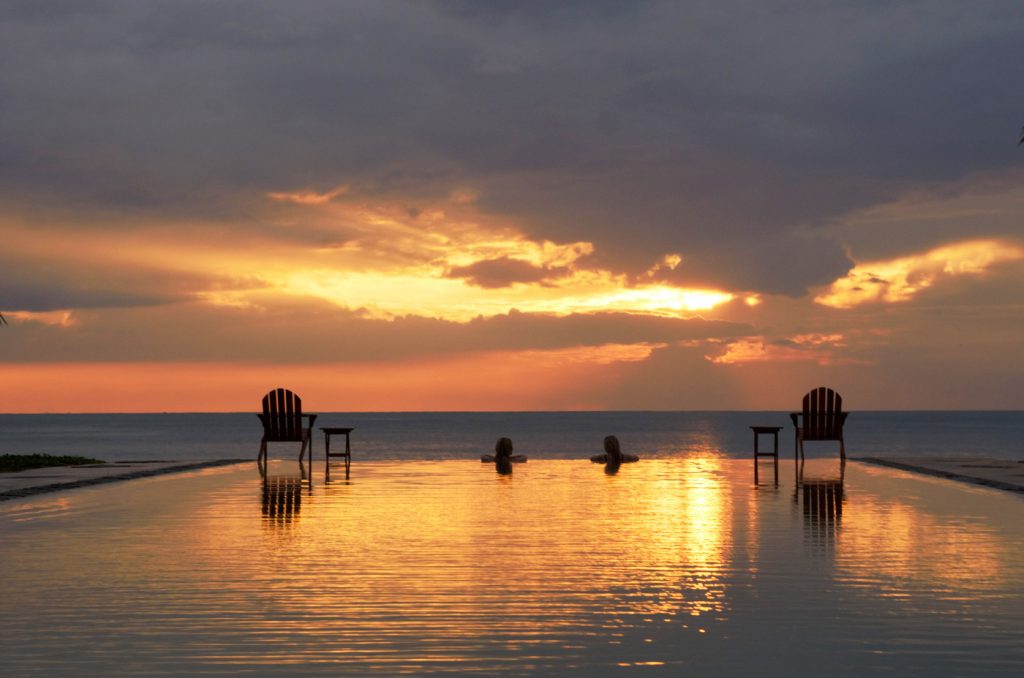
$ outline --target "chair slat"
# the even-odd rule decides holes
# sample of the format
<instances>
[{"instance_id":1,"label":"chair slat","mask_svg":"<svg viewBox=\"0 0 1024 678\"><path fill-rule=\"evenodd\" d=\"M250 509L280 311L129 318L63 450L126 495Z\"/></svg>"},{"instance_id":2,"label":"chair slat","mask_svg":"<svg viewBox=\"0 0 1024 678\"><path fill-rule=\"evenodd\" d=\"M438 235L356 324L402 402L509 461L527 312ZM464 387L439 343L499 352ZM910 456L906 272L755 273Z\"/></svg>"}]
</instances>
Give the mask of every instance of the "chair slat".
<instances>
[{"instance_id":1,"label":"chair slat","mask_svg":"<svg viewBox=\"0 0 1024 678\"><path fill-rule=\"evenodd\" d=\"M828 387L818 387L804 396L803 403L803 422L802 436L804 440L832 440L839 439L842 435L842 399L840 395Z\"/></svg>"},{"instance_id":2,"label":"chair slat","mask_svg":"<svg viewBox=\"0 0 1024 678\"><path fill-rule=\"evenodd\" d=\"M832 435L834 437L841 437L842 435L843 417L842 398L837 392L835 395L835 404L834 419Z\"/></svg>"},{"instance_id":3,"label":"chair slat","mask_svg":"<svg viewBox=\"0 0 1024 678\"><path fill-rule=\"evenodd\" d=\"M302 415L302 399L288 389L278 388L267 393L262 400L262 412L260 416L264 429L258 460L262 464L266 459L268 442L297 442L302 443L299 457L300 463L308 447L311 461L312 453L313 423L318 415ZM304 418L309 420L308 426L304 426Z\"/></svg>"},{"instance_id":4,"label":"chair slat","mask_svg":"<svg viewBox=\"0 0 1024 678\"><path fill-rule=\"evenodd\" d=\"M268 393L263 399L263 417L265 440L275 442L302 441L305 435L302 417L301 398L287 389L279 388Z\"/></svg>"}]
</instances>

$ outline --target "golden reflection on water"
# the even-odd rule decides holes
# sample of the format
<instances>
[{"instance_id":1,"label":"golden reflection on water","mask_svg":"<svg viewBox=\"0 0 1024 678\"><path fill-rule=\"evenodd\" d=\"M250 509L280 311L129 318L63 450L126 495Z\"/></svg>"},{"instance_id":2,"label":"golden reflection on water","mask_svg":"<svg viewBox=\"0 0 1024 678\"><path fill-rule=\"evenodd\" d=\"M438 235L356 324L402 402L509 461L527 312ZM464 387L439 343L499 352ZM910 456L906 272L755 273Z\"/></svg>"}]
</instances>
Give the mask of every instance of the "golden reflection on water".
<instances>
[{"instance_id":1,"label":"golden reflection on water","mask_svg":"<svg viewBox=\"0 0 1024 678\"><path fill-rule=\"evenodd\" d=\"M1006 497L974 496L954 486L897 480L895 474L854 468L834 479L835 468L812 464L804 477L780 473L782 489L754 485L751 461L730 459L706 449L692 456L624 465L615 476L586 461L534 460L503 476L480 462L385 462L356 464L349 480L322 481L322 464L309 473L292 462L273 462L262 474L249 467L67 495L62 504L42 500L0 509L15 519L0 550L11 585L0 602L0 652L13 667L44 666L58 636L65 669L87 657L91 673L118 674L118 667L160 665L163 671L224 670L418 673L453 670L566 672L680 664L759 672L764 652L796 635L807 641L787 651L805 660L839 657L849 673L883 666L905 646L949 654L948 635L996 628L1007 639L1022 620L1022 528L994 519L1016 505ZM1020 651L984 635L979 646L1024 665ZM953 499L966 497L973 513L955 509ZM959 628L966 609L980 626ZM970 660L974 649L957 647Z\"/></svg>"},{"instance_id":2,"label":"golden reflection on water","mask_svg":"<svg viewBox=\"0 0 1024 678\"><path fill-rule=\"evenodd\" d=\"M371 478L361 479L368 471L360 468L349 483L317 484L303 497L299 475L272 469L261 483L284 489L285 498L272 499L269 513L266 489L254 496L251 515L209 505L203 516L206 530L240 537L260 525L263 553L254 556L266 564L264 594L272 608L285 608L307 621L304 632L315 636L352 635L354 620L371 625L379 638L408 633L468 640L516 635L521 647L559 644L560 629L577 630L598 610L603 620L591 634L606 634L611 645L640 619L685 617L684 625L702 628L690 619L727 609L724 575L729 565L732 521L749 510L732 506L737 499L719 456L703 455L666 468L655 464L626 465L616 476L605 475L601 465L562 461L517 465L512 475L497 475L490 465L447 463L448 478L436 477L437 464L422 464L422 477L409 474L410 465L374 465ZM230 568L235 555L230 548L211 551L226 562L205 564L212 569Z\"/></svg>"},{"instance_id":3,"label":"golden reflection on water","mask_svg":"<svg viewBox=\"0 0 1024 678\"><path fill-rule=\"evenodd\" d=\"M1006 582L1012 569L1006 558L1006 550L998 532L983 517L970 515L967 503L960 507L954 504L936 506L940 514L920 510L920 497L866 494L858 498L858 505L871 508L844 519L842 534L836 557L837 570L846 579L853 582L882 580L878 590L884 595L892 595L895 584L913 578L927 580L938 592L955 591L964 586L998 588Z\"/></svg>"}]
</instances>

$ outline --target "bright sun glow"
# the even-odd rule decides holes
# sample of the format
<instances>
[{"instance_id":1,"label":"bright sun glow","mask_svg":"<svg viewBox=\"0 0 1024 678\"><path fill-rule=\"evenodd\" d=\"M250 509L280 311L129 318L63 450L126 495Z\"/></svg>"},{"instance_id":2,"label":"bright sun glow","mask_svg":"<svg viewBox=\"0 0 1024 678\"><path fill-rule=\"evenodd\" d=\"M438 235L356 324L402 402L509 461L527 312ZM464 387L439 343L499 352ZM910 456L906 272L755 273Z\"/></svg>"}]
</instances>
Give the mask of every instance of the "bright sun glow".
<instances>
[{"instance_id":1,"label":"bright sun glow","mask_svg":"<svg viewBox=\"0 0 1024 678\"><path fill-rule=\"evenodd\" d=\"M352 308L363 309L369 316L384 318L412 314L464 321L480 316L503 314L514 308L523 312L565 315L574 313L623 312L679 317L692 312L711 309L734 298L732 294L710 290L688 289L657 285L623 288L624 281L605 272L572 275L552 286L517 285L499 289L483 289L455 280L432 275L427 271L392 274L375 273L351 274L323 270L312 273L296 273L281 279L278 290L291 295L317 298ZM237 304L239 300L221 295L211 301Z\"/></svg>"},{"instance_id":2,"label":"bright sun glow","mask_svg":"<svg viewBox=\"0 0 1024 678\"><path fill-rule=\"evenodd\" d=\"M256 309L269 300L316 299L378 319L415 315L463 322L478 317L504 314L513 311L559 315L612 312L681 317L716 308L737 298L726 290L681 287L655 278L653 274L683 267L685 257L676 253L661 254L648 275L633 276L601 267L591 259L596 246L587 241L563 242L531 238L515 225L479 212L471 189L458 189L442 200L411 207L403 203L362 199L341 186L324 192L312 190L272 193L263 196L266 226L244 241L224 237L219 229L207 224L153 224L128 233L116 231L107 239L92 232L86 239L68 239L58 252L51 242L25 229L16 240L23 252L38 250L73 263L82 259L165 273L167 277L192 279L186 295L214 305ZM37 322L58 322L59 318L34 317Z\"/></svg>"}]
</instances>

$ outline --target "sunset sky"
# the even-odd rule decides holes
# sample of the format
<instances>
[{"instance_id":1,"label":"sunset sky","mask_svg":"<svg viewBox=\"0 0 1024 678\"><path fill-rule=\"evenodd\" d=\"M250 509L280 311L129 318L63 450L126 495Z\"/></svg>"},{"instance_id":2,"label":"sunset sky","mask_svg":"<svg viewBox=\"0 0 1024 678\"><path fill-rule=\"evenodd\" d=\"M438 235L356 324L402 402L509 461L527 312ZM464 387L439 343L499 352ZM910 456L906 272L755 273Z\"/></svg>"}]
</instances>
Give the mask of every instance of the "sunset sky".
<instances>
[{"instance_id":1,"label":"sunset sky","mask_svg":"<svg viewBox=\"0 0 1024 678\"><path fill-rule=\"evenodd\" d=\"M253 410L270 387L291 387L315 410L792 409L808 389L827 384L842 392L849 409L1024 409L1024 146L1017 145L1024 116L1024 17L1019 0L900 2L421 1L307 2L28 0L0 5L0 308L9 324L0 328L1 412Z\"/></svg>"}]
</instances>

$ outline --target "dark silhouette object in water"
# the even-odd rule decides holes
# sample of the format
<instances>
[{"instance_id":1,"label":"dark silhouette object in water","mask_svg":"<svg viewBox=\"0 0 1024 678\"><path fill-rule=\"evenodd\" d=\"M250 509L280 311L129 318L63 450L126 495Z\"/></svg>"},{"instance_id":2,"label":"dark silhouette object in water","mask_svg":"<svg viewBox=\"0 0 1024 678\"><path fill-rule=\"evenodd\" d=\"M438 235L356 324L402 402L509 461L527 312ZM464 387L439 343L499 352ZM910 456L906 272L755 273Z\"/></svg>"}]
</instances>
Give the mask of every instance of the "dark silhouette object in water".
<instances>
[{"instance_id":1,"label":"dark silhouette object in water","mask_svg":"<svg viewBox=\"0 0 1024 678\"><path fill-rule=\"evenodd\" d=\"M262 401L262 413L258 415L264 427L264 431L259 450L258 463L266 463L267 447L269 442L301 442L299 459L300 464L308 446L310 453L310 459L312 459L312 436L313 424L318 415L302 414L301 398L287 389L279 388L266 393ZM308 426L303 425L304 418L309 420Z\"/></svg>"},{"instance_id":2,"label":"dark silhouette object in water","mask_svg":"<svg viewBox=\"0 0 1024 678\"><path fill-rule=\"evenodd\" d=\"M7 322L2 313L0 313L0 325L5 325L8 323Z\"/></svg>"},{"instance_id":3,"label":"dark silhouette object in water","mask_svg":"<svg viewBox=\"0 0 1024 678\"><path fill-rule=\"evenodd\" d=\"M351 457L351 449L350 436L355 427L320 427L325 439L325 465L326 473L329 477L331 460L332 457L344 459L345 467L345 478L349 479L350 475ZM340 452L331 452L330 441L332 435L345 435L345 441L344 451Z\"/></svg>"},{"instance_id":4,"label":"dark silhouette object in water","mask_svg":"<svg viewBox=\"0 0 1024 678\"><path fill-rule=\"evenodd\" d=\"M811 478L805 477L803 460L796 463L797 474L794 492L794 503L802 504L806 537L815 546L830 549L834 546L841 523L843 510L844 494L845 460L840 462L838 477L831 473L826 477Z\"/></svg>"},{"instance_id":5,"label":"dark silhouette object in water","mask_svg":"<svg viewBox=\"0 0 1024 678\"><path fill-rule=\"evenodd\" d=\"M750 426L749 428L753 431L754 437L754 477L755 485L759 485L759 462L762 457L771 457L773 461L774 481L774 485L777 487L779 483L778 478L778 456L779 450L778 433L784 427L778 426ZM759 441L761 435L768 435L772 437L773 445L771 452L760 452Z\"/></svg>"},{"instance_id":6,"label":"dark silhouette object in water","mask_svg":"<svg viewBox=\"0 0 1024 678\"><path fill-rule=\"evenodd\" d=\"M262 512L265 517L270 518L283 522L289 522L299 514L301 506L301 498L303 487L303 481L301 477L289 476L272 476L264 475L262 485Z\"/></svg>"},{"instance_id":7,"label":"dark silhouette object in water","mask_svg":"<svg viewBox=\"0 0 1024 678\"><path fill-rule=\"evenodd\" d=\"M507 465L516 462L527 462L527 455L513 455L513 445L511 439L506 437L501 437L496 443L494 455L486 454L481 456L482 463L488 463L492 462L501 465Z\"/></svg>"},{"instance_id":8,"label":"dark silhouette object in water","mask_svg":"<svg viewBox=\"0 0 1024 678\"><path fill-rule=\"evenodd\" d=\"M270 475L266 463L258 463L258 468L261 476L262 502L262 513L265 518L273 519L274 523L283 524L292 522L293 518L297 518L301 508L301 497L304 489L308 488L310 495L312 494L312 474L300 460L298 466L298 474L290 473Z\"/></svg>"},{"instance_id":9,"label":"dark silhouette object in water","mask_svg":"<svg viewBox=\"0 0 1024 678\"><path fill-rule=\"evenodd\" d=\"M838 441L840 446L840 457L844 462L846 458L843 434L843 426L848 414L842 410L842 397L830 388L822 386L807 393L802 400L802 412L791 413L790 416L795 428L795 456L802 460L804 456L804 441Z\"/></svg>"},{"instance_id":10,"label":"dark silhouette object in water","mask_svg":"<svg viewBox=\"0 0 1024 678\"><path fill-rule=\"evenodd\" d=\"M605 463L610 467L619 465L623 463L630 463L639 461L639 456L622 453L617 437L613 435L605 436L603 443L606 453L592 456L590 460L596 463Z\"/></svg>"}]
</instances>

